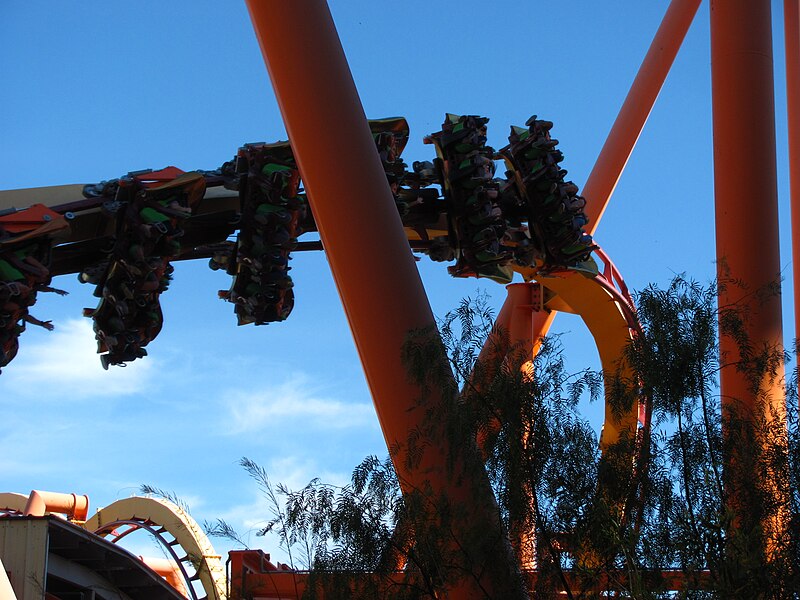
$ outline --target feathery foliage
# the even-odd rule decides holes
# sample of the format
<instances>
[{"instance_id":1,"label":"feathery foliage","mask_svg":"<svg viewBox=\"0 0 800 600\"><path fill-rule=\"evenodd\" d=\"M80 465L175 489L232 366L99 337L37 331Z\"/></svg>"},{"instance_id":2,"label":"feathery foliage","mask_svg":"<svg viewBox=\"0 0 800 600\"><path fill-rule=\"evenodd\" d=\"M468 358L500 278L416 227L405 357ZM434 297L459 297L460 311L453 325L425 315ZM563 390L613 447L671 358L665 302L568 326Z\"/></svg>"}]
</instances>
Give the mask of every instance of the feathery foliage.
<instances>
[{"instance_id":1,"label":"feathery foliage","mask_svg":"<svg viewBox=\"0 0 800 600\"><path fill-rule=\"evenodd\" d=\"M634 337L625 355L628 378L619 375L604 392L602 375L591 371L567 373L558 337L545 338L531 365L528 347L511 345L506 332L494 328L485 298L466 300L439 323L450 364L442 364L429 335L411 335L403 352L409 375L423 390L418 404L427 412L424 425L412 433L403 449L411 467L419 466L434 436L477 440L496 498L499 517L522 566L537 569L528 585L534 597L600 598L742 598L779 599L800 597L800 444L796 369L787 386L786 418L765 409L756 415L721 410L718 377L722 368L736 368L755 382L780 377L787 357L782 349L752 347L746 335L747 313L736 306L716 307L717 290L678 276L665 290L650 285L635 298L644 334ZM366 598L437 598L449 579L454 549L453 523L463 515L462 507L451 506L424 488L402 494L391 460L372 457L357 466L348 485L336 487L314 480L298 492L271 485L263 469L245 458L242 463L266 493L274 515L264 531L276 531L286 550L300 547L311 571L307 596ZM643 395L652 405L652 433L649 439L625 440L601 451L594 429L578 412L579 399L588 395L593 401L603 397L620 412ZM426 404L426 391L457 385L457 406ZM735 365L719 354L718 329L736 341L741 351ZM484 566L474 564L476 578Z\"/></svg>"}]
</instances>

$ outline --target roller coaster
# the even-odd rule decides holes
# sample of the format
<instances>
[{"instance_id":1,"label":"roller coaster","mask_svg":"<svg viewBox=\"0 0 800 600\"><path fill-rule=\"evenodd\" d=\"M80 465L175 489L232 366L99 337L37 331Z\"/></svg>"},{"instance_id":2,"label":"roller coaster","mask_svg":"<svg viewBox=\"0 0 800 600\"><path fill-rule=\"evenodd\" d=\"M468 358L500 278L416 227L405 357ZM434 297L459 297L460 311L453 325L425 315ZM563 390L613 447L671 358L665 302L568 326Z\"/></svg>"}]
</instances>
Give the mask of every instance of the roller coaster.
<instances>
[{"instance_id":1,"label":"roller coaster","mask_svg":"<svg viewBox=\"0 0 800 600\"><path fill-rule=\"evenodd\" d=\"M120 178L97 183L0 192L0 250L0 268L3 309L2 367L11 363L26 323L49 326L29 313L39 292L59 292L49 285L53 276L77 273L80 281L94 286L98 306L83 311L93 322L101 361L105 369L147 356L146 346L157 337L163 322L159 298L168 289L173 261L205 258L212 270L223 270L232 277L232 286L218 295L233 305L239 326L285 321L295 304L289 263L292 252L322 248L320 243L299 241L303 233L318 231L288 142L246 144L233 159L214 170L185 172L175 167L132 172ZM561 310L581 315L596 339L605 372L613 373L626 343L638 328L631 296L613 263L586 232L585 200L560 164L564 157L550 133L554 123L531 117L525 127L512 127L508 145L497 152L486 144L487 117L447 115L442 130L424 138L437 149L435 160L414 162L411 172L400 158L409 136L408 124L402 117L368 122L411 248L441 262L456 261L447 269L455 277L485 277L508 285L516 271L533 286L536 302L524 304L531 311ZM494 177L498 160L506 165L505 179ZM614 441L620 436L616 425L604 435ZM25 208L26 198L36 198L40 202ZM630 429L635 421L628 419L623 427ZM524 337L524 332L511 331L511 336ZM510 328L504 318L497 325Z\"/></svg>"},{"instance_id":2,"label":"roller coaster","mask_svg":"<svg viewBox=\"0 0 800 600\"><path fill-rule=\"evenodd\" d=\"M4 368L12 361L26 324L51 325L30 315L39 292L59 292L50 286L52 277L76 273L80 282L91 285L99 304L83 311L92 320L103 368L143 358L163 325L159 296L167 291L175 260L206 259L211 269L229 274L233 283L218 296L232 304L238 325L275 323L288 319L295 301L289 263L292 252L322 249L319 242L301 240L304 234L318 232L289 143L244 144L232 160L211 171L183 171L175 167L135 172L99 183L0 192L0 216ZM501 314L496 326L508 332L508 340L530 338L530 315L555 309L580 314L596 338L606 374L615 373L621 353L639 328L630 294L610 259L585 231L584 199L561 165L564 157L550 133L554 123L531 117L525 127L512 127L507 146L497 151L486 145L487 117L446 115L442 129L424 139L435 148L436 158L414 162L410 171L401 156L410 134L407 122L401 118L374 120L368 124L411 249L446 264L454 277L484 277L509 285L517 272L529 283L510 284L510 309ZM641 441L649 426L647 405L644 400L627 415L613 415L609 406L600 445L607 447L626 434ZM86 524L99 534L106 534L116 528L101 528L102 514ZM505 177L496 177L497 162L505 164ZM513 313L527 314L527 328ZM643 468L639 454L633 460L634 468ZM27 198L37 199L36 205L24 206Z\"/></svg>"},{"instance_id":3,"label":"roller coaster","mask_svg":"<svg viewBox=\"0 0 800 600\"><path fill-rule=\"evenodd\" d=\"M175 167L134 172L102 182L0 192L0 367L11 369L27 325L53 327L31 313L39 293L60 293L51 285L53 276L76 274L81 282L92 286L98 304L83 311L93 321L100 361L105 369L144 358L162 328L161 295L168 290L175 261L201 259L233 279L218 295L232 306L238 325L264 325L288 319L295 302L289 263L294 252L326 250L345 305L388 445L399 441L418 422L407 404L392 402L412 389L385 365L397 363L397 346L409 330L431 322L408 266L413 265L408 248L445 264L453 277L480 277L507 284L508 298L497 318L497 330L508 333L490 350L506 357L516 341L524 343L532 356L555 311L579 314L595 339L606 378L624 369L623 350L641 332L632 299L618 270L591 236L699 4L696 0L673 1L600 159L584 190L590 206L560 164L565 160L551 134L553 123L533 116L521 127L512 127L506 147L496 150L486 145L486 117L446 114L441 130L426 137L436 156L407 165L401 156L411 133L403 117L365 122L328 12L313 2L282 9L251 1L248 6L292 142L246 144L216 170L186 172ZM196 523L179 507L162 500L135 498L119 501L88 518L88 498L36 492L0 495L0 511L6 518L57 513L114 544L143 529L160 541L171 561L160 571L180 598L300 597L305 577L258 551L230 552L228 575ZM346 273L362 252L348 236L347 221L332 214L346 193L352 193L354 212L392 262L381 289L366 299L354 299L359 290ZM603 452L624 438L634 440L626 460L634 474L647 468L642 450L650 433L650 404L641 396L626 412L614 411L607 400L600 445ZM472 493L481 486L457 488L434 471L435 490L452 499L467 498L470 515L492 527ZM348 157L365 167L352 191L329 157L337 140ZM744 250L731 251L722 232L718 253L757 282L752 266L771 271ZM406 307L402 317L381 340L364 330L382 314L391 314L393 306ZM722 16L714 25L731 48L745 42ZM296 52L291 60L277 59L296 43L295 37L313 39L317 52ZM624 518L636 518L640 489L630 489L623 510ZM319 140L320 123L332 123L329 140ZM767 29L769 11L751 9ZM375 298L386 300L388 305L370 313ZM469 598L469 587L453 591L453 597ZM734 390L738 382L726 375L722 385ZM772 239L768 226L752 239ZM735 194L738 205L746 206L748 194ZM319 232L319 240L302 240L303 234ZM723 106L718 113L734 114L738 108ZM721 106L732 94L717 93ZM504 177L497 177L497 163L504 164ZM738 66L725 75L736 78ZM518 273L524 283L511 283Z\"/></svg>"}]
</instances>

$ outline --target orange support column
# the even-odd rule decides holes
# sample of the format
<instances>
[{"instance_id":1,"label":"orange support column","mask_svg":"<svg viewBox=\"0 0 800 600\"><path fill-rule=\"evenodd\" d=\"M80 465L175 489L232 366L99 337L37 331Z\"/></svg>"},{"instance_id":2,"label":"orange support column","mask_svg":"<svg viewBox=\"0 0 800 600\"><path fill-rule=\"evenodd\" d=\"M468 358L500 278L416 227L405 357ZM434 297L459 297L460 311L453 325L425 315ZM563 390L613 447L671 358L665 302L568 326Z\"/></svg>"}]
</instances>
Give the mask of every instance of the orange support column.
<instances>
[{"instance_id":1,"label":"orange support column","mask_svg":"<svg viewBox=\"0 0 800 600\"><path fill-rule=\"evenodd\" d=\"M711 31L716 232L720 308L736 306L746 311L743 326L755 352L782 349L779 245L771 17L770 0L711 0ZM723 362L729 364L720 371L723 412L729 416L736 410L746 420L786 416L781 377L775 379L765 375L754 382L747 370L757 366L740 352L741 344L732 336L721 332L720 343ZM748 508L747 490L769 482L758 481L756 473L737 474L737 482L729 479L750 457L743 454L758 450L743 443L736 445L735 456L727 456L727 470L734 509L740 526L747 529L758 526L759 516Z\"/></svg>"},{"instance_id":2,"label":"orange support column","mask_svg":"<svg viewBox=\"0 0 800 600\"><path fill-rule=\"evenodd\" d=\"M469 385L479 390L490 383L506 360L517 360L527 354L525 362L520 365L523 371L532 373L532 362L541 344L541 339L553 318L553 312L537 308L541 303L537 283L530 282L506 285L507 297L494 323L494 327L483 346L476 362ZM482 436L479 436L479 446L482 446ZM515 355L509 356L512 351Z\"/></svg>"},{"instance_id":3,"label":"orange support column","mask_svg":"<svg viewBox=\"0 0 800 600\"><path fill-rule=\"evenodd\" d=\"M786 66L787 110L789 150L790 196L791 202L792 246L795 322L795 338L800 341L800 0L784 0L784 21Z\"/></svg>"},{"instance_id":4,"label":"orange support column","mask_svg":"<svg viewBox=\"0 0 800 600\"><path fill-rule=\"evenodd\" d=\"M507 285L508 297L513 308L510 320L509 333L509 340L513 351L520 353L526 357L525 362L520 364L522 371L528 375L532 375L533 369L534 346L539 347L538 338L534 339L534 321L540 322L543 317L536 318L538 314L536 307L542 303L538 296L540 287L538 283L519 283ZM519 354L515 358L520 358Z\"/></svg>"},{"instance_id":5,"label":"orange support column","mask_svg":"<svg viewBox=\"0 0 800 600\"><path fill-rule=\"evenodd\" d=\"M511 318L514 308L508 296L506 300L494 321L492 330L488 336L477 358L468 384L479 389L490 383L500 368L509 350L511 344L510 335L510 328Z\"/></svg>"},{"instance_id":6,"label":"orange support column","mask_svg":"<svg viewBox=\"0 0 800 600\"><path fill-rule=\"evenodd\" d=\"M182 595L188 598L189 594L182 573L178 564L169 558L145 556L140 556L138 558L165 580Z\"/></svg>"},{"instance_id":7,"label":"orange support column","mask_svg":"<svg viewBox=\"0 0 800 600\"><path fill-rule=\"evenodd\" d=\"M535 356L541 344L541 338L545 336L555 315L555 311L541 310L533 310L526 324L520 322L518 312L520 303L530 305L533 300L531 286L536 286L536 283L524 283L507 285L507 297L494 322L494 327L483 346L476 361L480 366L475 374L479 378L470 382L474 385L483 385L493 378L513 344L523 342L521 335L525 335L524 343L529 344L531 359ZM518 286L525 289L525 293L518 291Z\"/></svg>"},{"instance_id":8,"label":"orange support column","mask_svg":"<svg viewBox=\"0 0 800 600\"><path fill-rule=\"evenodd\" d=\"M507 285L508 298L512 312L510 316L509 337L511 353L508 357L514 367L518 365L524 377L533 377L534 346L539 347L539 338L534 337L534 327L546 318L544 311L535 310L541 303L541 286L536 283L520 283ZM521 566L526 570L536 569L536 539L535 530L521 523L512 522L510 526L511 541L516 550ZM526 486L526 491L532 498L534 491L526 484L522 484ZM522 442L527 445L529 432L525 431Z\"/></svg>"},{"instance_id":9,"label":"orange support column","mask_svg":"<svg viewBox=\"0 0 800 600\"><path fill-rule=\"evenodd\" d=\"M411 432L422 425L430 403L455 404L455 399L440 391L424 408L417 405L422 391L410 381L406 366L401 359L401 349L412 329L434 328L434 320L416 267L327 4L322 0L246 1L334 277L359 353L388 447L405 446ZM447 573L458 580L449 598L478 598L488 589L493 597L522 598L524 594L499 518L487 477L478 454L475 440L433 439L425 452L425 465L409 469L403 454L392 457L405 493L430 487L435 498L443 497L462 513L454 533L457 539L468 531L480 531L483 539L457 540L467 545L463 554L456 555L453 569ZM456 473L448 477L444 461L455 454Z\"/></svg>"}]
</instances>

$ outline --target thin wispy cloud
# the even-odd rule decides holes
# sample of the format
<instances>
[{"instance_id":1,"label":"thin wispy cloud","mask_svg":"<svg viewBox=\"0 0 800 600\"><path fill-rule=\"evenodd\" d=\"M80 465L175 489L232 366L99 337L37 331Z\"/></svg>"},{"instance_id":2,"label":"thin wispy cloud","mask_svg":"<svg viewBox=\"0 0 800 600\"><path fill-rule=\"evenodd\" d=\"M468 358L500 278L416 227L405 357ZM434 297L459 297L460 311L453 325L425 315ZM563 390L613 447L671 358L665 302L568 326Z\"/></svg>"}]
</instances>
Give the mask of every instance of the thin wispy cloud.
<instances>
[{"instance_id":1,"label":"thin wispy cloud","mask_svg":"<svg viewBox=\"0 0 800 600\"><path fill-rule=\"evenodd\" d=\"M288 428L295 424L302 424L303 428L346 429L368 427L377 422L372 404L361 402L349 403L336 399L325 397L308 376L295 374L285 381L276 385L270 385L258 390L231 390L224 395L223 404L230 417L227 432L232 435L257 431L263 431L265 427L280 423L282 428Z\"/></svg>"},{"instance_id":2,"label":"thin wispy cloud","mask_svg":"<svg viewBox=\"0 0 800 600\"><path fill-rule=\"evenodd\" d=\"M54 397L63 401L134 394L146 388L157 368L153 359L136 361L124 368L112 367L107 371L103 370L96 352L97 347L91 323L88 319L72 319L58 323L56 330L32 343L23 333L20 352L14 361L3 370L0 380L4 392L10 395L41 398Z\"/></svg>"}]
</instances>

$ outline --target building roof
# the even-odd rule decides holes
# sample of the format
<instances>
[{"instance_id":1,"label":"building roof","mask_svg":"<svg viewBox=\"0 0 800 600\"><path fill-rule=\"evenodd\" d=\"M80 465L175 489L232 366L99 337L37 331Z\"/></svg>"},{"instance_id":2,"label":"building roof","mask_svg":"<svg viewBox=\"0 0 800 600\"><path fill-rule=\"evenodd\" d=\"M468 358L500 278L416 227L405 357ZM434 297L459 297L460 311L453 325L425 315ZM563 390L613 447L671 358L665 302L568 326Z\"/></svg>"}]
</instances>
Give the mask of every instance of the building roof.
<instances>
[{"instance_id":1,"label":"building roof","mask_svg":"<svg viewBox=\"0 0 800 600\"><path fill-rule=\"evenodd\" d=\"M39 575L38 582L45 581L45 591L57 598L85 589L93 590L97 599L166 600L186 599L160 576L144 564L140 559L121 547L60 518L52 516L38 517L22 517L14 516L0 519L0 556L6 569L10 571L12 584L18 597L29 597L22 588L32 579L37 581L35 564L44 565L45 572Z\"/></svg>"}]
</instances>

